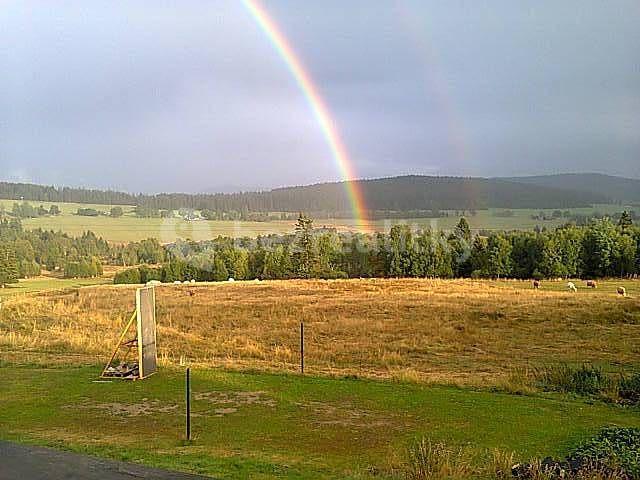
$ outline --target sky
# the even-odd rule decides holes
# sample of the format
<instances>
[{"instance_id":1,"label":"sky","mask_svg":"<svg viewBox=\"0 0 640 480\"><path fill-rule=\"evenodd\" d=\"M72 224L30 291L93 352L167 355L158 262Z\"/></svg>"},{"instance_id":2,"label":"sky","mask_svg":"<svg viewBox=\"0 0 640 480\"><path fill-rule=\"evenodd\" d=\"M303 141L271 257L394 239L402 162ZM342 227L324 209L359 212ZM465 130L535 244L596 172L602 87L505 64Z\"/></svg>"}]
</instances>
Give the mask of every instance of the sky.
<instances>
[{"instance_id":1,"label":"sky","mask_svg":"<svg viewBox=\"0 0 640 480\"><path fill-rule=\"evenodd\" d=\"M482 176L487 177L572 172L596 172L640 178L640 3L635 0L519 0L432 0L265 0L261 3L289 41L324 100L346 149L356 177L367 178L409 174ZM284 61L240 0L58 1L0 0L0 180L105 188L137 192L203 192L247 190L342 180L329 146L308 102Z\"/></svg>"}]
</instances>

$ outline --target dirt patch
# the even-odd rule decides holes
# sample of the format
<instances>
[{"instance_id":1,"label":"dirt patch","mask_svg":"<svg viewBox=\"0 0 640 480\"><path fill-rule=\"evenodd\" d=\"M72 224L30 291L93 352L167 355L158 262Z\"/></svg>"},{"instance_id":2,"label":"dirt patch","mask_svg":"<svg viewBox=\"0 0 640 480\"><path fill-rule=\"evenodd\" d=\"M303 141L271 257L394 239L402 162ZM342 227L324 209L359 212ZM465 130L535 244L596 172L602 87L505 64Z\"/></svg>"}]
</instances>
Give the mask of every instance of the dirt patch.
<instances>
[{"instance_id":1,"label":"dirt patch","mask_svg":"<svg viewBox=\"0 0 640 480\"><path fill-rule=\"evenodd\" d=\"M130 404L120 403L116 402L112 403L90 404L81 405L80 408L95 409L105 411L110 414L118 416L123 416L134 417L144 415L167 413L171 413L178 409L178 405L174 404L167 404L163 403L158 400L153 400L143 399L140 403Z\"/></svg>"},{"instance_id":2,"label":"dirt patch","mask_svg":"<svg viewBox=\"0 0 640 480\"><path fill-rule=\"evenodd\" d=\"M219 417L235 413L241 408L246 406L257 405L271 407L276 407L276 401L268 397L266 393L261 391L252 392L248 391L227 392L217 391L203 392L194 394L194 400L203 402L207 402L218 407L213 410L213 414Z\"/></svg>"},{"instance_id":3,"label":"dirt patch","mask_svg":"<svg viewBox=\"0 0 640 480\"><path fill-rule=\"evenodd\" d=\"M254 392L244 391L232 392L212 391L208 392L198 393L194 395L194 399L198 401L206 401L213 404L220 405L232 405L236 407L248 405L260 405L272 407L276 407L276 401L268 397L266 392L258 391Z\"/></svg>"},{"instance_id":4,"label":"dirt patch","mask_svg":"<svg viewBox=\"0 0 640 480\"><path fill-rule=\"evenodd\" d=\"M309 415L312 419L314 424L319 425L328 425L341 426L355 428L379 428L383 427L392 428L399 426L394 419L386 417L384 418L373 412L363 409L359 409L347 404L339 406L323 402L311 401L312 402L298 403L296 404L304 409L309 410Z\"/></svg>"}]
</instances>

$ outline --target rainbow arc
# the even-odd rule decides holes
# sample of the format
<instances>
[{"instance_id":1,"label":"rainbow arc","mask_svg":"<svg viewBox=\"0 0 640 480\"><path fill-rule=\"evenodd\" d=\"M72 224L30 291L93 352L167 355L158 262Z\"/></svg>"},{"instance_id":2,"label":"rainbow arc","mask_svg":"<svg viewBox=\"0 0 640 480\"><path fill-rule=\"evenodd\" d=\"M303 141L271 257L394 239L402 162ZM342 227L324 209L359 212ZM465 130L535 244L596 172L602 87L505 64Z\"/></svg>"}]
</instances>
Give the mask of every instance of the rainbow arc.
<instances>
[{"instance_id":1,"label":"rainbow arc","mask_svg":"<svg viewBox=\"0 0 640 480\"><path fill-rule=\"evenodd\" d=\"M274 20L258 0L243 0L243 3L253 18L268 38L286 65L306 99L325 138L341 177L342 177L349 200L351 209L356 220L357 226L362 229L368 229L368 224L366 217L366 206L364 196L360 185L357 180L353 163L341 138L331 114L310 75L292 46Z\"/></svg>"}]
</instances>

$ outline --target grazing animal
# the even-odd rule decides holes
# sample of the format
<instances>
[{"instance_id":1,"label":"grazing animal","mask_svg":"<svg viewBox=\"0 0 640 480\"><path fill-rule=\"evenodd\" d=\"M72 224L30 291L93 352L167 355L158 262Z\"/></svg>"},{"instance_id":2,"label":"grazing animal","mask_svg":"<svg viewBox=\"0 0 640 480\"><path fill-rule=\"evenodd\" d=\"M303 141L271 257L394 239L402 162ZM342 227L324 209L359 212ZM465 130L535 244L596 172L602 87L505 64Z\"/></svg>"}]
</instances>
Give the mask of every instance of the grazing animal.
<instances>
[{"instance_id":1,"label":"grazing animal","mask_svg":"<svg viewBox=\"0 0 640 480\"><path fill-rule=\"evenodd\" d=\"M625 287L617 287L617 293L622 296L625 297L626 297L626 291Z\"/></svg>"},{"instance_id":2,"label":"grazing animal","mask_svg":"<svg viewBox=\"0 0 640 480\"><path fill-rule=\"evenodd\" d=\"M573 292L577 292L577 289L574 283L572 282L568 282L567 285L568 290Z\"/></svg>"},{"instance_id":3,"label":"grazing animal","mask_svg":"<svg viewBox=\"0 0 640 480\"><path fill-rule=\"evenodd\" d=\"M597 288L597 284L596 281L592 280L587 280L586 282L586 286L590 288Z\"/></svg>"},{"instance_id":4,"label":"grazing animal","mask_svg":"<svg viewBox=\"0 0 640 480\"><path fill-rule=\"evenodd\" d=\"M539 289L541 284L539 280L534 280L533 283L533 288L535 289Z\"/></svg>"}]
</instances>

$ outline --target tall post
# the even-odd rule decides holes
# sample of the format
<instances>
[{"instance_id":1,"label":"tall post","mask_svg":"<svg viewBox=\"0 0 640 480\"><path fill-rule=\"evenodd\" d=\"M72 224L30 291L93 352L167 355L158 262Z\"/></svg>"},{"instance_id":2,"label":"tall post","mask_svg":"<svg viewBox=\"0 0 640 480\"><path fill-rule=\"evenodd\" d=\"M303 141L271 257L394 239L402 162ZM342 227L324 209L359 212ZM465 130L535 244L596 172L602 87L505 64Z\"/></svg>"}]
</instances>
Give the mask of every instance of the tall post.
<instances>
[{"instance_id":1,"label":"tall post","mask_svg":"<svg viewBox=\"0 0 640 480\"><path fill-rule=\"evenodd\" d=\"M302 321L300 324L300 364L301 374L304 374L304 324Z\"/></svg>"},{"instance_id":2,"label":"tall post","mask_svg":"<svg viewBox=\"0 0 640 480\"><path fill-rule=\"evenodd\" d=\"M186 389L185 393L186 397L186 437L187 441L191 441L191 397L190 392L191 388L190 383L190 369L189 366L186 370Z\"/></svg>"}]
</instances>

